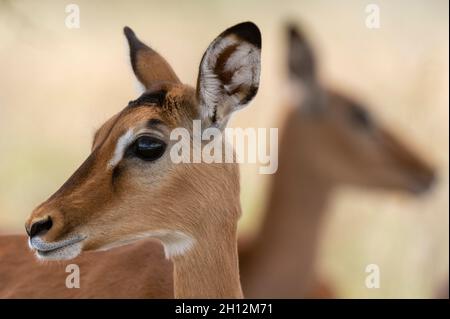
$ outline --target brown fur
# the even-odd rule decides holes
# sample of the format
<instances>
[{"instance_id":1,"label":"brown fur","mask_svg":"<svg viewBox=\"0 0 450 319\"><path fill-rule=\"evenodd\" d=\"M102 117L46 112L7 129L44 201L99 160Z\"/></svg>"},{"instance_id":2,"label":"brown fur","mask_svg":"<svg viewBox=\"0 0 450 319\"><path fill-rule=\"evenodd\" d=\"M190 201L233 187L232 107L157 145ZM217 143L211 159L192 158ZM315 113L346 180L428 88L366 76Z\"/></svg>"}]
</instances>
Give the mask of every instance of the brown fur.
<instances>
[{"instance_id":1,"label":"brown fur","mask_svg":"<svg viewBox=\"0 0 450 319\"><path fill-rule=\"evenodd\" d=\"M165 97L161 104L133 103L102 125L95 135L90 156L55 194L35 209L26 222L27 232L31 233L32 225L49 217L53 224L49 230L38 235L46 242L58 242L70 236L86 235L82 248L86 252L72 262L80 265L82 289L69 289L65 287L64 261L57 266L40 265L25 247L25 237L4 237L0 239L0 251L2 255L0 297L117 297L238 298L242 296L239 279L236 230L241 213L238 165L221 163L175 164L170 160L169 151L174 142L169 139L170 131L175 128L186 128L192 135L192 121L200 118L201 108L207 106L199 103L197 95L205 92L181 84L168 63L153 50L138 40L131 29L124 28L130 47L130 54L134 72L149 93L159 90L165 91ZM156 161L146 162L134 157L125 157L113 167L109 166L119 139L129 130L151 130L146 125L155 121L159 124L157 129L167 146L166 152ZM139 240L141 234L155 233L162 230L181 233L193 239L194 243L187 252L172 257L173 265L163 258L160 244L148 240L126 247L115 248L109 252L88 252L119 244L128 239ZM210 48L224 37L232 36L239 41L247 41L240 34L253 37L259 45L252 53L256 55L253 68L259 67L260 35L258 28L253 23L242 23L227 30L214 41ZM243 105L226 105L229 110L226 116ZM161 235L160 240L171 240ZM222 91L216 94L230 94ZM219 109L225 106L213 105ZM136 264L127 266L131 261Z\"/></svg>"},{"instance_id":2,"label":"brown fur","mask_svg":"<svg viewBox=\"0 0 450 319\"><path fill-rule=\"evenodd\" d=\"M154 118L162 119L168 125L183 125L173 119L186 120L186 111L180 106L181 102L169 93L168 103L163 107L142 107L126 110L117 117L112 128L109 120L99 131L98 138L104 137L103 142L95 141L93 153L57 192L35 210L29 219L28 224L50 214L55 224L45 236L45 241L54 241L75 230L81 225L93 230L84 250L94 250L114 240L140 230L147 232L150 218L156 229L181 229L197 238L210 238L206 244L197 245L187 254L176 259L179 272L175 272L175 279L178 284L177 297L239 297L241 293L237 267L236 224L240 215L239 194L239 175L237 164L180 164L172 168L160 189L153 189L153 195L142 193L146 180L134 178L134 184L127 182L127 175L134 174L125 169L114 187L111 181L111 172L106 175L106 165L114 150L115 142L127 127ZM106 252L90 253L72 261L80 266L83 290L67 289L63 278L67 275L62 268L47 267L39 264L25 248L27 243L23 237L4 238L0 243L1 250L7 255L2 263L2 274L18 284L12 290L7 281L0 289L2 297L94 297L110 296L121 297L173 297L172 275L170 262L164 259L160 248L152 244L138 244L111 250L111 256ZM121 276L113 276L109 279L101 279L108 275L125 270L133 270L127 275L134 276L138 273L149 277L144 282L140 276L135 278L142 284L133 288L124 290L129 284L128 276L123 276L120 283L115 280ZM127 260L140 259L139 266L153 265L146 271L126 267ZM113 258L119 261L121 255L123 264L118 269L108 259ZM15 274L26 273L31 277L33 283ZM117 223L109 224L112 213ZM202 220L211 220L204 228ZM39 280L50 276L52 280ZM104 260L108 263L96 263ZM129 291L129 295L120 291ZM187 93L182 96L193 96ZM142 207L148 207L143 212ZM129 170L141 169L137 167Z\"/></svg>"},{"instance_id":3,"label":"brown fur","mask_svg":"<svg viewBox=\"0 0 450 319\"><path fill-rule=\"evenodd\" d=\"M298 67L291 74L298 85L296 89L302 92L301 100L293 102L293 109L286 115L279 150L279 167L272 184L269 202L264 217L264 221L260 233L254 240L253 248L248 242L245 249L240 255L240 267L244 296L252 298L280 298L331 297L335 296L332 288L325 282L317 280L315 272L317 251L322 229L322 222L327 212L327 205L335 190L342 185L404 191L415 194L428 190L434 179L433 169L422 159L396 138L386 128L369 117L367 121L358 121L358 114L366 114L367 110L353 99L341 94L328 90L317 81L315 74L305 74L301 72L314 72L315 67ZM303 66L303 59L310 63L315 60L303 36L296 35L295 30L291 37L296 43L292 44L290 60L294 65Z\"/></svg>"},{"instance_id":4,"label":"brown fur","mask_svg":"<svg viewBox=\"0 0 450 319\"><path fill-rule=\"evenodd\" d=\"M74 260L55 262L38 262L33 253L27 246L27 238L23 236L0 236L0 258L2 262L0 276L0 298L173 298L172 263L165 258L161 244L152 240L143 240L131 245L103 252L85 252ZM77 264L80 269L80 288L67 288L65 283L68 274L65 267L70 264ZM141 280L145 276L145 285ZM137 276L131 274L141 274Z\"/></svg>"}]
</instances>

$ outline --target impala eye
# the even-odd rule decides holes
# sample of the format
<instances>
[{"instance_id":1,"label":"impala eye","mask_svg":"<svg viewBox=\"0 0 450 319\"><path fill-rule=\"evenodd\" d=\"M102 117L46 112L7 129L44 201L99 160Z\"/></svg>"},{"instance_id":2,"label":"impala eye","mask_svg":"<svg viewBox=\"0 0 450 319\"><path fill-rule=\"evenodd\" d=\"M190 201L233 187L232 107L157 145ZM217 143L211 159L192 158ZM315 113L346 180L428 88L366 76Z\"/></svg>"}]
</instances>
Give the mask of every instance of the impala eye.
<instances>
[{"instance_id":1,"label":"impala eye","mask_svg":"<svg viewBox=\"0 0 450 319\"><path fill-rule=\"evenodd\" d=\"M161 157L164 153L166 148L166 143L157 138L150 136L142 136L137 138L130 147L128 151L129 154L137 157L143 160L148 161L154 161Z\"/></svg>"},{"instance_id":2,"label":"impala eye","mask_svg":"<svg viewBox=\"0 0 450 319\"><path fill-rule=\"evenodd\" d=\"M369 129L372 125L372 123L371 118L368 112L362 108L358 106L352 106L350 115L353 122L353 123L362 128Z\"/></svg>"}]
</instances>

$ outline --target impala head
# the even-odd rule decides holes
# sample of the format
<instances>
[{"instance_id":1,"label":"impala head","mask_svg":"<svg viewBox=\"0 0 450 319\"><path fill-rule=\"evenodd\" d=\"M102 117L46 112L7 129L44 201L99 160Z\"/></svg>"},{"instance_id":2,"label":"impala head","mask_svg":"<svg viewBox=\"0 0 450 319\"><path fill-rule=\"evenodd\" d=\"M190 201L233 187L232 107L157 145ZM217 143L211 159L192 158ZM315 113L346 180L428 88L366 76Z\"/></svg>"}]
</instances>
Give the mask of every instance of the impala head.
<instances>
[{"instance_id":1,"label":"impala head","mask_svg":"<svg viewBox=\"0 0 450 319\"><path fill-rule=\"evenodd\" d=\"M259 83L261 37L259 30L253 23L246 22L227 29L210 44L200 63L198 79L196 88L182 84L168 63L159 54L139 40L131 29L126 27L124 31L129 44L131 62L135 75L145 88L143 94L103 124L95 134L91 153L85 161L57 192L35 209L26 222L26 230L30 237L30 245L41 259L67 259L75 257L83 250L105 249L150 236L161 240L168 256L181 254L200 240L206 240L210 234L231 231L235 228L240 214L239 193L239 172L236 164L176 164L171 161L170 150L175 141L169 139L171 129L182 127L192 132L192 120L201 120L203 129L213 126L223 129L232 112L246 105L256 94Z\"/></svg>"},{"instance_id":2,"label":"impala head","mask_svg":"<svg viewBox=\"0 0 450 319\"><path fill-rule=\"evenodd\" d=\"M303 154L315 167L315 171L337 183L344 183L362 186L370 186L389 189L398 189L418 193L427 190L432 185L434 178L434 172L427 164L374 119L364 105L350 98L326 89L318 81L316 71L316 59L312 50L303 35L291 26L288 30L289 49L288 54L290 79L294 95L298 116L291 117L292 126L297 127L295 135L304 149Z\"/></svg>"}]
</instances>

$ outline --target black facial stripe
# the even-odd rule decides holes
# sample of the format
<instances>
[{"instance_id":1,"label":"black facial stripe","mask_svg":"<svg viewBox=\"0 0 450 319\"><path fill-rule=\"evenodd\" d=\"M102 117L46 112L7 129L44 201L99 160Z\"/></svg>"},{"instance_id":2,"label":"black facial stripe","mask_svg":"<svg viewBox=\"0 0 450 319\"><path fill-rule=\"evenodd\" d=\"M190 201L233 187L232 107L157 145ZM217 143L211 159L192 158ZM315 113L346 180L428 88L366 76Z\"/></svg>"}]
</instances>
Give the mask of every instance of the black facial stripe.
<instances>
[{"instance_id":1,"label":"black facial stripe","mask_svg":"<svg viewBox=\"0 0 450 319\"><path fill-rule=\"evenodd\" d=\"M146 92L144 93L139 97L135 100L129 102L128 107L135 107L144 105L161 106L163 105L166 97L167 91L163 90L159 90L159 91L150 92Z\"/></svg>"},{"instance_id":2,"label":"black facial stripe","mask_svg":"<svg viewBox=\"0 0 450 319\"><path fill-rule=\"evenodd\" d=\"M113 170L112 175L112 183L113 187L114 187L117 180L119 178L122 171L122 169L120 165L116 165Z\"/></svg>"},{"instance_id":3,"label":"black facial stripe","mask_svg":"<svg viewBox=\"0 0 450 319\"><path fill-rule=\"evenodd\" d=\"M147 126L148 128L152 128L159 125L163 125L164 123L164 122L158 119L152 119L148 120L146 127Z\"/></svg>"}]
</instances>

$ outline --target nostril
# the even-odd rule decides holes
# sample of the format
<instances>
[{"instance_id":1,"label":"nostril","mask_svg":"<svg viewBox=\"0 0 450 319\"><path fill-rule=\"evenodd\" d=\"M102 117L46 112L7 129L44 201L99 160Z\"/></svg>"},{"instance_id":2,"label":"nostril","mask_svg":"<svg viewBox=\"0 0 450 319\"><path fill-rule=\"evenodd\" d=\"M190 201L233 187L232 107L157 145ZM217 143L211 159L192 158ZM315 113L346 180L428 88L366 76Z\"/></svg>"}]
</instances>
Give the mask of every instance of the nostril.
<instances>
[{"instance_id":1,"label":"nostril","mask_svg":"<svg viewBox=\"0 0 450 319\"><path fill-rule=\"evenodd\" d=\"M30 231L27 230L29 237L33 237L45 231L46 231L50 230L53 224L52 219L49 217L45 218L47 219L40 220L32 224L30 229L28 230Z\"/></svg>"}]
</instances>

